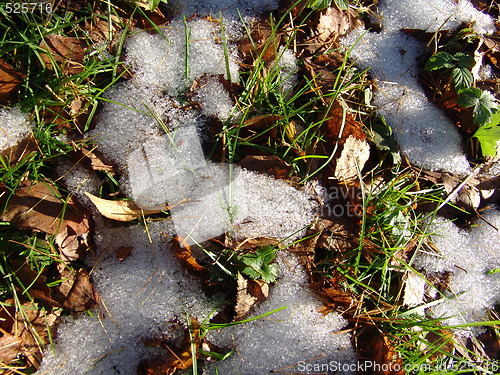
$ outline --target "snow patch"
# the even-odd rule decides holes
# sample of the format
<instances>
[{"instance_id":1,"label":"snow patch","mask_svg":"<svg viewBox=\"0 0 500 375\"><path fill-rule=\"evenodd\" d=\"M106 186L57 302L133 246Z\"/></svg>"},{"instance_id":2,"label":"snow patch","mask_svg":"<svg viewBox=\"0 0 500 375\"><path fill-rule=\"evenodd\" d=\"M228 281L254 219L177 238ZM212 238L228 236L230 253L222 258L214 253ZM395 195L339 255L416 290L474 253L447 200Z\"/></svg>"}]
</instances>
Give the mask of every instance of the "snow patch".
<instances>
[{"instance_id":1,"label":"snow patch","mask_svg":"<svg viewBox=\"0 0 500 375\"><path fill-rule=\"evenodd\" d=\"M97 256L105 255L102 261L96 263L93 272L94 285L99 294L105 318L100 318L101 312L96 307L92 310L93 316L82 315L77 318L68 318L60 324L54 346L54 351L46 350L43 362L37 373L42 374L49 370L51 374L112 374L116 373L129 374L134 372L140 361L154 355L154 349L148 348L143 344L142 339L163 336L170 337L174 340L182 340L182 330L176 329L178 322L185 322L186 313L192 314L200 319L206 318L214 306L207 301L197 282L189 277L180 267L164 240L164 233L168 236L173 235L173 229L170 223L164 221L151 223L148 228L152 242L150 243L144 228L138 225L125 228L101 228L96 236ZM133 250L121 263L111 250L121 246L132 246Z\"/></svg>"},{"instance_id":2,"label":"snow patch","mask_svg":"<svg viewBox=\"0 0 500 375\"><path fill-rule=\"evenodd\" d=\"M470 229L460 229L453 223L447 219L437 218L430 227L432 241L438 250L439 254L421 252L415 260L414 266L425 271L429 275L435 275L439 277L446 273L450 273L449 286L451 292L447 293L440 304L432 308L433 316L438 317L447 317L443 325L453 325L476 322L488 319L487 309L492 307L500 301L500 273L488 274L488 271L494 270L500 267L500 233L493 226L500 229L500 211L496 209L491 209L481 214L485 221L477 219ZM457 332L465 336L479 332L479 328L473 331L461 329Z\"/></svg>"},{"instance_id":3,"label":"snow patch","mask_svg":"<svg viewBox=\"0 0 500 375\"><path fill-rule=\"evenodd\" d=\"M478 32L491 32L495 30L494 21L488 16L474 9L468 1L459 1L458 5L450 0L439 0L431 3L422 0L412 1L385 0L380 2L379 10L383 15L384 32L379 33L369 32L361 28L354 30L344 40L345 47L352 48L350 57L356 60L357 65L364 69L369 67L371 73L378 81L378 90L374 97L373 103L378 109L379 114L385 117L388 124L394 129L399 146L410 162L420 167L465 175L471 171L463 151L459 134L454 125L442 112L426 99L424 91L418 82L418 61L425 47L422 43L402 32L402 28L420 29L432 32L441 28L448 29L458 27L461 23L473 21Z\"/></svg>"},{"instance_id":4,"label":"snow patch","mask_svg":"<svg viewBox=\"0 0 500 375\"><path fill-rule=\"evenodd\" d=\"M10 109L0 108L0 152L14 146L29 135L31 131L31 128L28 121L28 116L22 112L19 108L15 107Z\"/></svg>"},{"instance_id":5,"label":"snow patch","mask_svg":"<svg viewBox=\"0 0 500 375\"><path fill-rule=\"evenodd\" d=\"M322 305L312 294L307 285L305 272L292 255L282 252L277 254L279 274L277 282L271 290L268 298L256 310L250 317L255 317L286 306L287 308L265 317L243 324L223 329L218 333L210 333L209 339L218 345L231 347L236 350L228 359L211 365L204 374L215 374L217 369L219 374L236 374L249 375L270 373L271 369L294 373L300 371L300 363L319 366L337 362L345 366L355 363L355 355L350 342L350 335L345 333L337 333L348 324L338 313L331 313L325 316L317 311ZM328 371L335 371L332 367ZM350 372L338 372L344 374Z\"/></svg>"}]
</instances>

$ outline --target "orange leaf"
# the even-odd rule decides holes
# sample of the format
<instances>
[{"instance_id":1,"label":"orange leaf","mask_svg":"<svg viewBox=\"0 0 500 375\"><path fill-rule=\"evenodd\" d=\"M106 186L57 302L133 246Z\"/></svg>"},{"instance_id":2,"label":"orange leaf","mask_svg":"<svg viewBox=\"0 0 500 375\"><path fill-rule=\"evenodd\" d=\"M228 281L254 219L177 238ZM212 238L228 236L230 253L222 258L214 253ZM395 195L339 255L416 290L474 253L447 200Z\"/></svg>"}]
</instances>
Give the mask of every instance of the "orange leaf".
<instances>
[{"instance_id":1,"label":"orange leaf","mask_svg":"<svg viewBox=\"0 0 500 375\"><path fill-rule=\"evenodd\" d=\"M23 80L27 76L15 70L11 65L0 59L0 104L8 104L15 99L16 93Z\"/></svg>"}]
</instances>

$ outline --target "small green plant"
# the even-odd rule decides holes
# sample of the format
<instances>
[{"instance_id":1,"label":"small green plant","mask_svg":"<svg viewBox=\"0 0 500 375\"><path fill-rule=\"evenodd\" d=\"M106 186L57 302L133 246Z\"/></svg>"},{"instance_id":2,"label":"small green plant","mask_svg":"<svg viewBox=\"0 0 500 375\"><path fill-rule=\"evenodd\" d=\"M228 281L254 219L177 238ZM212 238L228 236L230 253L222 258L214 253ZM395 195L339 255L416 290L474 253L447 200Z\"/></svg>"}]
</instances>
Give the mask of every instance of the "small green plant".
<instances>
[{"instance_id":1,"label":"small green plant","mask_svg":"<svg viewBox=\"0 0 500 375\"><path fill-rule=\"evenodd\" d=\"M275 264L271 264L275 257L275 249L271 246L266 246L260 247L253 253L248 253L238 256L238 260L243 266L241 272L254 279L262 279L265 283L274 282L277 275L277 268Z\"/></svg>"},{"instance_id":2,"label":"small green plant","mask_svg":"<svg viewBox=\"0 0 500 375\"><path fill-rule=\"evenodd\" d=\"M166 0L149 0L149 5L150 11L154 11L158 7L160 2L167 4L169 2Z\"/></svg>"},{"instance_id":3,"label":"small green plant","mask_svg":"<svg viewBox=\"0 0 500 375\"><path fill-rule=\"evenodd\" d=\"M496 152L496 148L497 144L500 139L500 112L496 111L491 117L491 121L479 127L473 136L480 142L481 148L483 156L489 155L490 156L495 156Z\"/></svg>"},{"instance_id":4,"label":"small green plant","mask_svg":"<svg viewBox=\"0 0 500 375\"><path fill-rule=\"evenodd\" d=\"M457 92L472 87L474 80L470 70L474 66L475 62L473 58L470 56L461 52L458 52L453 55L447 52L441 51L430 57L426 63L424 69L431 71L441 69L451 70L451 77Z\"/></svg>"},{"instance_id":5,"label":"small green plant","mask_svg":"<svg viewBox=\"0 0 500 375\"><path fill-rule=\"evenodd\" d=\"M490 122L493 114L498 110L498 104L495 98L490 92L482 90L478 88L472 87L467 89L460 91L456 101L459 105L465 108L473 107L473 115L474 121L480 125L483 125Z\"/></svg>"},{"instance_id":6,"label":"small green plant","mask_svg":"<svg viewBox=\"0 0 500 375\"><path fill-rule=\"evenodd\" d=\"M331 5L333 1L331 0L310 0L308 4L308 6L314 9L319 10L324 9L331 6ZM349 1L347 0L334 0L335 3L339 8L343 10L347 10L349 6Z\"/></svg>"},{"instance_id":7,"label":"small green plant","mask_svg":"<svg viewBox=\"0 0 500 375\"><path fill-rule=\"evenodd\" d=\"M429 58L424 68L430 71L441 69L446 69L451 71L451 79L458 95L455 102L463 108L473 108L473 121L480 126L473 136L479 141L483 156L489 155L494 156L496 152L497 141L500 140L500 115L495 116L498 109L498 103L495 97L488 91L473 87L474 79L470 70L475 64L474 58L459 51L453 55L445 51L441 51Z\"/></svg>"}]
</instances>

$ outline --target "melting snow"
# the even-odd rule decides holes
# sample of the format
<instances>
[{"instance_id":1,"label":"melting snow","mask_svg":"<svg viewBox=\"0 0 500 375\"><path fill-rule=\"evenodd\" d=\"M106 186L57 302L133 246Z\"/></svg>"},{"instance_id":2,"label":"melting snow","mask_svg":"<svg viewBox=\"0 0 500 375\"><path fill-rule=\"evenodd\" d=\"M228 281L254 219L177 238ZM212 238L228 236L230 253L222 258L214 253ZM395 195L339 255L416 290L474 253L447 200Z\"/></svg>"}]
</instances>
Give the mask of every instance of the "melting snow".
<instances>
[{"instance_id":1,"label":"melting snow","mask_svg":"<svg viewBox=\"0 0 500 375\"><path fill-rule=\"evenodd\" d=\"M19 108L5 109L0 107L0 151L6 150L10 147L14 146L20 141L28 136L31 131L27 116L21 112Z\"/></svg>"},{"instance_id":2,"label":"melting snow","mask_svg":"<svg viewBox=\"0 0 500 375\"><path fill-rule=\"evenodd\" d=\"M481 214L485 222L478 218L470 229L462 230L449 220L438 218L434 221L430 229L434 234L431 239L441 254L422 253L416 258L415 267L424 269L427 274L437 274L442 275L446 272L450 272L449 287L452 292L447 294L440 304L432 308L433 316L438 317L450 317L445 320L445 325L453 325L476 322L488 319L487 308L491 308L500 301L500 273L486 274L500 267L500 233L493 226L500 229L500 211L496 209L491 209ZM471 331L463 329L458 331L465 335L470 335Z\"/></svg>"},{"instance_id":3,"label":"melting snow","mask_svg":"<svg viewBox=\"0 0 500 375\"><path fill-rule=\"evenodd\" d=\"M474 9L468 1L459 1L458 5L450 0L428 1L422 0L416 1L380 0L379 10L383 16L384 30L380 33L371 32L359 28L349 34L344 41L345 45L352 48L350 57L356 60L356 64L362 68L370 68L370 72L378 81L378 90L374 97L373 105L377 107L379 114L385 117L388 124L394 129L398 143L402 151L413 164L427 169L445 171L464 175L470 172L468 161L463 153L459 134L454 125L442 112L426 99L424 91L418 82L417 72L420 58L426 46L414 38L403 33L402 28L420 29L432 32L442 28L447 29L456 28L463 22L474 21L474 27L481 32L492 32L496 29L491 18Z\"/></svg>"}]
</instances>

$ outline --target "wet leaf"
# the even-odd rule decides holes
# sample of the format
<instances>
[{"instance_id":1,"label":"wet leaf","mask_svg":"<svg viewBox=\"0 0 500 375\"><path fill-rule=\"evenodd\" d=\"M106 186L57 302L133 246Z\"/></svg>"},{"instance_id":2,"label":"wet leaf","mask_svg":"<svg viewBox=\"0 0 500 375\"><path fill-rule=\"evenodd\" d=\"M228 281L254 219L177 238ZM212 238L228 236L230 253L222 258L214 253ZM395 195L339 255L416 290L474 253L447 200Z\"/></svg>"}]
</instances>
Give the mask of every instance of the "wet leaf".
<instances>
[{"instance_id":1,"label":"wet leaf","mask_svg":"<svg viewBox=\"0 0 500 375\"><path fill-rule=\"evenodd\" d=\"M1 219L3 221L9 221L14 225L20 228L27 228L44 232L50 235L55 235L55 241L60 250L62 260L67 262L77 259L87 247L86 242L90 229L90 212L82 206L72 197L65 199L61 196L54 184L49 181L41 181L35 182L27 180L20 184L9 201Z\"/></svg>"},{"instance_id":2,"label":"wet leaf","mask_svg":"<svg viewBox=\"0 0 500 375\"><path fill-rule=\"evenodd\" d=\"M324 138L327 145L333 148L338 138L340 138L339 144L342 146L350 135L357 139L364 140L366 139L366 135L362 129L362 125L357 121L347 108L345 112L345 125L342 133L340 136L344 114L344 104L336 100L332 105L328 114L327 121L324 122L321 127L324 134Z\"/></svg>"},{"instance_id":3,"label":"wet leaf","mask_svg":"<svg viewBox=\"0 0 500 375\"><path fill-rule=\"evenodd\" d=\"M120 261L123 261L131 252L134 248L133 246L122 246L114 250L115 255L117 256Z\"/></svg>"},{"instance_id":4,"label":"wet leaf","mask_svg":"<svg viewBox=\"0 0 500 375\"><path fill-rule=\"evenodd\" d=\"M171 242L175 257L179 260L183 268L184 268L190 273L198 277L202 277L204 279L208 279L207 269L199 264L193 256L190 247L187 243L184 238L180 237L174 237L173 241Z\"/></svg>"},{"instance_id":5,"label":"wet leaf","mask_svg":"<svg viewBox=\"0 0 500 375\"><path fill-rule=\"evenodd\" d=\"M372 356L371 360L378 364L382 370L379 374L386 375L405 375L403 363L398 353L388 338L385 334L381 333L372 338L372 344L370 349L370 353Z\"/></svg>"}]
</instances>

